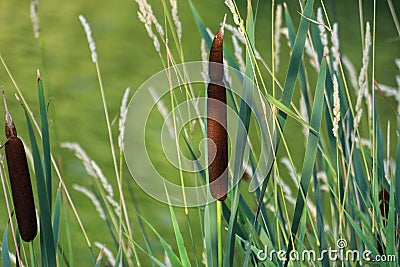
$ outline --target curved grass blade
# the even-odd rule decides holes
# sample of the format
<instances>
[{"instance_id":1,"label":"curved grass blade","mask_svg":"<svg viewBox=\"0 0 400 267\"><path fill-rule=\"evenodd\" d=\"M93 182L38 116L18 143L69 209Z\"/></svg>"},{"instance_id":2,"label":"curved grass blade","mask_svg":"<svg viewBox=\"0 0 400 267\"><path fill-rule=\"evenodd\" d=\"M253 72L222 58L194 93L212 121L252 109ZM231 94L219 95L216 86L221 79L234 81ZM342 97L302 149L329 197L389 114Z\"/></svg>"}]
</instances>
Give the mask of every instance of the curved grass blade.
<instances>
[{"instance_id":1,"label":"curved grass blade","mask_svg":"<svg viewBox=\"0 0 400 267\"><path fill-rule=\"evenodd\" d=\"M47 197L49 204L49 209L52 210L52 189L51 166L50 142L47 113L47 108L44 93L43 86L40 75L38 70L38 88L39 106L40 110L41 128L42 135L43 153L44 176L47 190L48 197Z\"/></svg>"},{"instance_id":2,"label":"curved grass blade","mask_svg":"<svg viewBox=\"0 0 400 267\"><path fill-rule=\"evenodd\" d=\"M316 155L319 138L319 135L314 134L310 132L308 137L305 155L299 189L295 207L293 221L291 229L291 237L289 240L287 251L288 253L292 250L303 211L308 189L314 166ZM324 98L324 93L326 73L326 60L323 60L321 65L320 72L318 78L314 100L313 108L311 118L311 126L318 131L319 131L322 118Z\"/></svg>"},{"instance_id":3,"label":"curved grass blade","mask_svg":"<svg viewBox=\"0 0 400 267\"><path fill-rule=\"evenodd\" d=\"M302 17L293 47L285 82L282 98L282 103L289 107L291 101L293 96L295 84L299 70L303 53L305 42L307 35L309 23L308 17L311 17L313 4L314 0L308 0L304 9L304 16ZM281 128L283 130L287 116L281 110L278 114L278 121ZM278 138L279 141L279 135Z\"/></svg>"},{"instance_id":4,"label":"curved grass blade","mask_svg":"<svg viewBox=\"0 0 400 267\"><path fill-rule=\"evenodd\" d=\"M185 267L187 266L191 266L189 258L185 247L183 238L180 230L179 227L178 220L177 222L176 216L173 209L171 205L169 205L169 210L170 212L173 225L173 227L180 256L181 261L183 266Z\"/></svg>"},{"instance_id":5,"label":"curved grass blade","mask_svg":"<svg viewBox=\"0 0 400 267\"><path fill-rule=\"evenodd\" d=\"M236 223L238 211L238 207L240 200L240 176L243 164L242 165L245 147L247 142L247 137L250 121L251 109L247 103L252 103L252 84L254 80L254 73L253 69L254 63L254 56L251 51L254 51L254 28L253 13L251 3L249 1L247 11L247 23L246 28L248 40L246 43L246 70L245 68L246 79L244 80L239 112L239 117L245 127L238 127L237 140L235 146L234 171L233 176L234 184L236 184L233 190L231 208L231 216L229 221L226 245L224 259L224 266L230 266L233 264L235 241L235 236L234 227ZM248 261L250 252L250 246L248 246L245 262ZM251 244L252 242L252 235L249 242ZM235 181L239 181L237 185Z\"/></svg>"},{"instance_id":6,"label":"curved grass blade","mask_svg":"<svg viewBox=\"0 0 400 267\"><path fill-rule=\"evenodd\" d=\"M161 243L161 244L168 256L173 266L183 266L179 258L173 251L171 247L162 237L152 225L145 219L140 215L137 215L141 217L142 221L146 223L150 229L154 232L159 239ZM148 255L152 258L154 257L152 255ZM136 244L136 243L133 239L132 241Z\"/></svg>"},{"instance_id":7,"label":"curved grass blade","mask_svg":"<svg viewBox=\"0 0 400 267\"><path fill-rule=\"evenodd\" d=\"M121 262L122 249L121 246L118 250L118 253L116 258L114 267L116 267L120 266Z\"/></svg>"},{"instance_id":8,"label":"curved grass blade","mask_svg":"<svg viewBox=\"0 0 400 267\"><path fill-rule=\"evenodd\" d=\"M308 92L308 88L307 84L305 71L303 63L303 61L300 62L299 73L299 79L300 85L304 99L307 111L308 117L310 117L311 110ZM291 47L294 47L295 39L296 36L292 20L290 14L286 5L284 5L285 7L285 16L286 24L288 31L289 35L289 39Z\"/></svg>"},{"instance_id":9,"label":"curved grass blade","mask_svg":"<svg viewBox=\"0 0 400 267\"><path fill-rule=\"evenodd\" d=\"M217 203L213 202L206 205L205 210L204 219L205 237L205 241L207 260L207 266L214 267L218 267L218 230L216 214L216 204Z\"/></svg>"},{"instance_id":10,"label":"curved grass blade","mask_svg":"<svg viewBox=\"0 0 400 267\"><path fill-rule=\"evenodd\" d=\"M395 178L395 194L396 214L400 214L400 139L398 139L396 153L396 159ZM400 129L397 130L400 131Z\"/></svg>"},{"instance_id":11,"label":"curved grass blade","mask_svg":"<svg viewBox=\"0 0 400 267\"><path fill-rule=\"evenodd\" d=\"M351 225L354 229L357 234L364 243L368 249L372 251L373 255L377 255L379 254L378 251L373 243L370 241L374 239L374 238L366 236L359 226L358 225L351 217L347 212L345 209L344 211Z\"/></svg>"},{"instance_id":12,"label":"curved grass blade","mask_svg":"<svg viewBox=\"0 0 400 267\"><path fill-rule=\"evenodd\" d=\"M2 244L2 266L7 267L12 267L9 254L8 245L8 222L7 224L3 235Z\"/></svg>"},{"instance_id":13,"label":"curved grass blade","mask_svg":"<svg viewBox=\"0 0 400 267\"><path fill-rule=\"evenodd\" d=\"M56 249L58 246L59 235L60 221L60 215L61 197L60 190L58 190L57 193L56 198L56 202L53 220L53 231L54 245Z\"/></svg>"},{"instance_id":14,"label":"curved grass blade","mask_svg":"<svg viewBox=\"0 0 400 267\"><path fill-rule=\"evenodd\" d=\"M24 108L26 120L28 125L28 129L32 150L32 154L34 162L34 167L36 178L40 210L40 230L42 259L45 255L45 262L42 264L47 264L47 266L56 266L56 254L51 219L51 211L49 205L46 183L40 156L39 150L34 133L31 121L28 113L26 109Z\"/></svg>"}]
</instances>

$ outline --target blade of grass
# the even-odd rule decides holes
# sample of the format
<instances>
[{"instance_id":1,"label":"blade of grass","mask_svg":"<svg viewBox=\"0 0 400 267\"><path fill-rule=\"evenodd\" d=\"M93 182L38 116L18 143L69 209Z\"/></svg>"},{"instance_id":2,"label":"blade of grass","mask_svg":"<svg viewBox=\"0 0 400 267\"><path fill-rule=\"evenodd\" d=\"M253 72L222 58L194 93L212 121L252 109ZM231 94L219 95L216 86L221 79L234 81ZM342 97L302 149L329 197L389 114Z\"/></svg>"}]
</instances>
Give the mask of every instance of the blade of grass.
<instances>
[{"instance_id":1,"label":"blade of grass","mask_svg":"<svg viewBox=\"0 0 400 267\"><path fill-rule=\"evenodd\" d=\"M308 188L314 167L314 163L316 155L319 136L314 134L310 132L308 138L307 142L305 155L302 172L298 194L296 201L292 225L291 230L291 237L289 240L287 251L288 253L292 250L301 218L303 212L305 200L307 195ZM326 60L323 60L321 65L320 72L318 78L314 100L311 118L311 126L315 129L319 131L322 117L323 107L323 103L326 73Z\"/></svg>"},{"instance_id":2,"label":"blade of grass","mask_svg":"<svg viewBox=\"0 0 400 267\"><path fill-rule=\"evenodd\" d=\"M234 226L237 220L238 206L240 198L240 177L243 164L244 152L247 141L247 135L249 127L251 111L249 104L251 105L252 101L254 74L253 65L254 67L254 57L253 53L255 44L254 37L254 27L253 14L251 2L248 1L247 10L247 16L246 29L247 33L246 52L246 67L245 71L246 77L243 82L243 88L240 102L239 117L245 127L238 127L237 135L238 137L235 146L235 151L233 179L233 184L235 184L233 190L231 208L231 216L229 221L225 253L224 258L224 266L230 266L233 264L235 241L235 237ZM249 259L250 250L250 246L248 246L246 258ZM250 237L250 245L252 242L252 234Z\"/></svg>"},{"instance_id":3,"label":"blade of grass","mask_svg":"<svg viewBox=\"0 0 400 267\"><path fill-rule=\"evenodd\" d=\"M394 190L394 186L390 186L389 208L388 216L388 219L385 236L386 234L386 255L395 255L396 253L396 244L395 240L396 238L395 217L395 209ZM389 264L394 266L396 264L394 263L389 263Z\"/></svg>"},{"instance_id":4,"label":"blade of grass","mask_svg":"<svg viewBox=\"0 0 400 267\"><path fill-rule=\"evenodd\" d=\"M56 203L54 212L53 223L53 231L54 245L56 249L58 246L59 235L60 223L60 218L61 202L61 198L60 189L58 189L56 197Z\"/></svg>"},{"instance_id":5,"label":"blade of grass","mask_svg":"<svg viewBox=\"0 0 400 267\"><path fill-rule=\"evenodd\" d=\"M205 209L204 219L205 237L205 241L207 260L207 266L212 267L218 267L218 258L217 254L218 250L218 242L217 237L218 233L217 229L216 208L216 204L217 203L214 202L206 204Z\"/></svg>"},{"instance_id":6,"label":"blade of grass","mask_svg":"<svg viewBox=\"0 0 400 267\"><path fill-rule=\"evenodd\" d=\"M183 266L179 258L173 251L171 247L167 242L166 240L162 238L162 237L152 225L145 219L140 215L137 216L140 216L143 222L147 224L150 229L154 232L159 239L161 243L161 244L168 256L170 260L174 267L177 266ZM135 243L136 243L133 239L132 241ZM152 257L154 256L150 255L148 256Z\"/></svg>"},{"instance_id":7,"label":"blade of grass","mask_svg":"<svg viewBox=\"0 0 400 267\"><path fill-rule=\"evenodd\" d=\"M33 159L34 161L34 168L36 176L36 181L38 193L40 210L40 221L41 237L43 237L43 244L41 241L41 249L42 253L46 255L46 263L50 266L56 266L56 254L51 219L51 213L49 205L46 183L38 147L29 115L26 109L24 108L26 120L28 125L28 130L31 143Z\"/></svg>"},{"instance_id":8,"label":"blade of grass","mask_svg":"<svg viewBox=\"0 0 400 267\"><path fill-rule=\"evenodd\" d=\"M47 106L45 102L45 98L44 94L43 85L40 76L39 69L38 71L38 90L39 104L41 125L43 152L44 177L46 185L48 195L47 199L49 203L49 208L51 212L52 209L52 189L51 166L50 142L47 113Z\"/></svg>"},{"instance_id":9,"label":"blade of grass","mask_svg":"<svg viewBox=\"0 0 400 267\"><path fill-rule=\"evenodd\" d=\"M366 236L362 230L358 225L351 217L347 212L348 211L344 211L352 227L353 227L357 234L364 243L366 246L366 248L372 251L373 255L377 255L379 254L378 251L373 243L370 241L374 239L374 238Z\"/></svg>"},{"instance_id":10,"label":"blade of grass","mask_svg":"<svg viewBox=\"0 0 400 267\"><path fill-rule=\"evenodd\" d=\"M395 177L394 182L395 180L395 198L396 210L396 214L400 214L400 138L399 138L397 143L396 156L396 160ZM400 124L399 127L398 132L400 132Z\"/></svg>"},{"instance_id":11,"label":"blade of grass","mask_svg":"<svg viewBox=\"0 0 400 267\"><path fill-rule=\"evenodd\" d=\"M175 213L171 205L169 205L169 210L171 215L171 219L173 224L173 227L175 235L179 253L182 264L184 267L191 266L189 258L185 247L184 242Z\"/></svg>"},{"instance_id":12,"label":"blade of grass","mask_svg":"<svg viewBox=\"0 0 400 267\"><path fill-rule=\"evenodd\" d=\"M2 244L2 266L7 267L12 267L9 254L8 243L8 224L7 222L6 227L3 235Z\"/></svg>"}]
</instances>

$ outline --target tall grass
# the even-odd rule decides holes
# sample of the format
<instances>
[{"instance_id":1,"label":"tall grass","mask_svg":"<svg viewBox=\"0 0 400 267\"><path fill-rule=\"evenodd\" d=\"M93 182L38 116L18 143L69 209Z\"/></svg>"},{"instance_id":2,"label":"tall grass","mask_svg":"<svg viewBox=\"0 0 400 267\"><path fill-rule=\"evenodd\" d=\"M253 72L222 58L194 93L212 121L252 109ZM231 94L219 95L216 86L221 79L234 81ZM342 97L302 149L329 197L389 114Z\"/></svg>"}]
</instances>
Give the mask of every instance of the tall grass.
<instances>
[{"instance_id":1,"label":"tall grass","mask_svg":"<svg viewBox=\"0 0 400 267\"><path fill-rule=\"evenodd\" d=\"M160 96L151 88L147 88L164 120L176 152L179 169L167 178L177 182L182 188L183 207L173 207L173 198L164 182L170 225L161 230L140 211L148 207L139 202L125 165L125 155L131 147L124 147L130 95L129 87L121 97L120 115L113 120L109 113L105 88L100 69L101 51L97 52L91 29L84 16L79 16L88 40L91 55L99 86L99 100L104 112L103 126L108 136L108 148L112 161L108 163L114 172L111 178L102 173L107 166L99 166L85 151L85 144L64 141L61 146L72 151L83 165L92 182L67 186L53 155L44 86L39 74L37 79L39 114L35 117L2 57L1 62L13 83L27 123L34 174L33 181L40 236L28 244L21 241L10 200L10 187L1 161L0 175L8 214L2 241L2 266L12 266L12 258L18 266L73 266L76 253L87 254L87 264L98 266L271 266L370 266L371 261L386 258L386 262L374 263L383 266L399 265L400 161L399 125L394 128L380 112L377 99L381 94L388 105L393 105L393 95L399 106L390 115L397 117L399 123L400 89L380 84L374 72L377 68L376 49L377 14L375 1L372 21L364 21L362 1L359 2L361 36L353 40L360 43L362 62L351 62L342 49L339 30L344 27L334 20L323 2L308 0L298 4L282 4L271 1L271 51L257 43L258 19L264 14L257 3L226 0L226 10L221 10L221 19L228 13L223 46L224 64L237 71L225 69L224 84L227 89L227 103L243 126L237 128L235 142L229 143L232 158L227 170L230 189L224 201L212 201L200 206L192 207L186 202L185 184L204 185L210 178L206 166L201 166L199 151L209 152L206 143L200 143L207 135L208 120L200 117L198 97L206 97L207 85L186 84L179 88L173 88L173 79L187 80L190 71L177 65L185 62L183 27L197 27L202 39L203 54L207 54L212 45L212 35L221 25L209 25L195 7L201 4L188 1L195 25L181 25L177 0L161 1L164 17L157 18L147 0L137 0L139 21L143 23L153 45L168 73L168 96ZM85 196L93 207L93 214L79 214L70 193L72 189ZM75 251L69 222L77 220L88 251ZM85 216L96 216L106 223L103 232L94 237L87 234ZM188 115L181 112L194 112L196 119L179 129L177 123ZM35 38L39 38L36 1L32 4ZM398 31L398 19L394 3L386 1ZM230 87L236 77L242 82L239 96ZM183 100L195 103L195 109L176 109ZM194 175L183 170L184 162L190 158ZM249 104L261 100L259 115L253 112ZM265 173L256 166L264 160L271 163ZM264 140L274 140L269 152L261 145ZM257 128L260 120L267 125L273 125L272 129ZM288 67L280 57L285 52L289 55ZM304 154L299 155L292 147L303 146ZM349 260L348 256L357 251L360 258ZM398 142L390 144L390 136L396 134ZM294 141L290 136L294 128L298 133ZM106 234L112 242L105 244L102 240ZM281 47L284 41L288 41L289 51ZM58 188L54 186L54 173L58 178ZM175 237L168 238L165 228ZM387 128L386 141L382 126ZM268 158L263 158L262 152L268 152ZM310 253L316 257L303 259ZM158 119L151 123L165 123ZM84 127L78 131L84 134Z\"/></svg>"}]
</instances>

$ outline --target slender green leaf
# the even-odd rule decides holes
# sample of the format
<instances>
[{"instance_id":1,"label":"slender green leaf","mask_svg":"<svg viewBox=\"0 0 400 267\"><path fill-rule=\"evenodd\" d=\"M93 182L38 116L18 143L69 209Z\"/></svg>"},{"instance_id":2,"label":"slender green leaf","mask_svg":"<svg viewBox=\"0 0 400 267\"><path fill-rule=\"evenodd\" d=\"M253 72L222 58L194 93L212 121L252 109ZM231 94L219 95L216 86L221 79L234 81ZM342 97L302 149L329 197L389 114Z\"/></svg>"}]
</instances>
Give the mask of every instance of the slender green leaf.
<instances>
[{"instance_id":1,"label":"slender green leaf","mask_svg":"<svg viewBox=\"0 0 400 267\"><path fill-rule=\"evenodd\" d=\"M386 230L386 255L395 255L396 253L396 244L395 239L396 235L395 220L395 210L394 189L392 185L390 188L389 207L388 216L388 220Z\"/></svg>"},{"instance_id":2,"label":"slender green leaf","mask_svg":"<svg viewBox=\"0 0 400 267\"><path fill-rule=\"evenodd\" d=\"M176 218L176 216L173 209L171 205L169 205L169 209L173 225L173 227L180 256L182 264L184 267L191 266L189 258L185 247L183 238L181 233L180 230L178 222Z\"/></svg>"},{"instance_id":3,"label":"slender green leaf","mask_svg":"<svg viewBox=\"0 0 400 267\"><path fill-rule=\"evenodd\" d=\"M365 244L367 249L371 250L374 255L378 255L379 254L376 248L372 242L370 241L374 239L371 237L366 236L363 231L362 231L358 225L351 217L347 212L346 210L344 211L351 225L355 230L357 234Z\"/></svg>"},{"instance_id":4,"label":"slender green leaf","mask_svg":"<svg viewBox=\"0 0 400 267\"><path fill-rule=\"evenodd\" d=\"M34 166L39 200L40 212L40 220L41 246L42 258L45 254L46 260L41 264L46 264L49 266L56 266L56 254L51 219L51 213L49 205L47 190L45 179L40 157L39 150L34 133L31 121L28 113L25 108L25 115L28 126L28 130L31 143L33 160L34 160Z\"/></svg>"},{"instance_id":5,"label":"slender green leaf","mask_svg":"<svg viewBox=\"0 0 400 267\"><path fill-rule=\"evenodd\" d=\"M398 138L397 144L396 155L396 159L395 178L395 191L396 209L396 214L400 214L400 138Z\"/></svg>"},{"instance_id":6,"label":"slender green leaf","mask_svg":"<svg viewBox=\"0 0 400 267\"><path fill-rule=\"evenodd\" d=\"M2 266L7 267L12 267L9 254L8 243L8 224L7 222L6 227L3 235L2 244Z\"/></svg>"},{"instance_id":7,"label":"slender green leaf","mask_svg":"<svg viewBox=\"0 0 400 267\"><path fill-rule=\"evenodd\" d=\"M40 110L41 128L42 135L43 153L44 175L47 190L49 206L50 212L52 209L52 189L51 166L50 143L49 129L48 125L47 110L42 82L39 76L38 78L38 86L39 106Z\"/></svg>"},{"instance_id":8,"label":"slender green leaf","mask_svg":"<svg viewBox=\"0 0 400 267\"><path fill-rule=\"evenodd\" d=\"M299 70L303 53L306 38L309 24L309 20L305 18L311 17L313 4L314 0L308 0L304 9L304 17L302 17L293 47L288 70L286 77L285 84L282 97L282 103L289 107L291 101L293 96L295 84ZM278 117L278 123L283 130L287 115L283 112L279 112Z\"/></svg>"},{"instance_id":9,"label":"slender green leaf","mask_svg":"<svg viewBox=\"0 0 400 267\"><path fill-rule=\"evenodd\" d=\"M60 222L60 215L61 197L60 190L57 191L56 200L56 204L54 213L53 226L53 231L54 245L57 249L58 245L59 234Z\"/></svg>"},{"instance_id":10,"label":"slender green leaf","mask_svg":"<svg viewBox=\"0 0 400 267\"><path fill-rule=\"evenodd\" d=\"M150 229L154 232L159 239L161 243L161 244L168 256L173 266L182 266L182 264L179 259L178 257L173 251L171 247L167 242L157 231L151 224L140 215L137 215L141 217L142 221L146 223ZM133 239L132 241L136 243ZM154 257L150 255L148 255L151 257Z\"/></svg>"},{"instance_id":11,"label":"slender green leaf","mask_svg":"<svg viewBox=\"0 0 400 267\"><path fill-rule=\"evenodd\" d=\"M116 258L114 267L119 267L122 259L121 257L122 253L122 248L121 246L118 250L117 256Z\"/></svg>"},{"instance_id":12,"label":"slender green leaf","mask_svg":"<svg viewBox=\"0 0 400 267\"><path fill-rule=\"evenodd\" d=\"M296 201L294 214L293 221L291 229L292 238L289 239L289 243L287 251L290 252L293 246L293 240L295 239L303 211L305 200L307 196L308 189L314 166L318 143L319 139L319 135L314 134L310 132L308 137L300 184ZM327 61L323 60L321 66L320 72L318 78L314 100L311 118L311 126L319 132L322 117L323 109L323 103L326 73L326 62Z\"/></svg>"},{"instance_id":13,"label":"slender green leaf","mask_svg":"<svg viewBox=\"0 0 400 267\"><path fill-rule=\"evenodd\" d=\"M299 71L299 80L301 88L307 111L308 116L309 118L311 114L311 110L308 92L307 80L306 78L305 69L302 61L300 64ZM292 48L294 45L296 36L295 31L292 20L290 14L286 5L285 6L285 13L286 25L288 30L289 36L289 40Z\"/></svg>"},{"instance_id":14,"label":"slender green leaf","mask_svg":"<svg viewBox=\"0 0 400 267\"><path fill-rule=\"evenodd\" d=\"M211 267L218 267L218 239L217 241L218 234L216 213L217 207L216 209L216 204L217 203L214 202L206 204L205 208L204 219L205 237L207 260L207 265Z\"/></svg>"}]
</instances>

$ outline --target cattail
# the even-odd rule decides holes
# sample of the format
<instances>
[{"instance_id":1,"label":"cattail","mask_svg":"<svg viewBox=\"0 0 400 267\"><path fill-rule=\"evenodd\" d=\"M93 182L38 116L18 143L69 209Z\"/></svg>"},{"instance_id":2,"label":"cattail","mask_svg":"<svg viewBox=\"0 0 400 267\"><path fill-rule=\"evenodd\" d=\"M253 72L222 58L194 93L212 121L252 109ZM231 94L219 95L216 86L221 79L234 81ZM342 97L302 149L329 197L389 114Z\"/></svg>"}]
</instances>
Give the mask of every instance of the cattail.
<instances>
[{"instance_id":1,"label":"cattail","mask_svg":"<svg viewBox=\"0 0 400 267\"><path fill-rule=\"evenodd\" d=\"M17 132L8 109L4 92L4 88L2 88L4 103L6 111L6 123L5 132L7 140L5 146L6 157L13 199L17 222L22 239L27 242L33 240L37 234L37 224L34 201L32 189L26 155L22 141L17 136Z\"/></svg>"},{"instance_id":2,"label":"cattail","mask_svg":"<svg viewBox=\"0 0 400 267\"><path fill-rule=\"evenodd\" d=\"M211 47L209 59L209 77L210 81L208 85L207 92L208 96L207 101L207 134L208 140L209 183L211 195L216 199L222 201L226 199L228 188L228 154L227 129L226 89L223 83L224 74L223 59L223 46L224 22L215 36Z\"/></svg>"}]
</instances>

